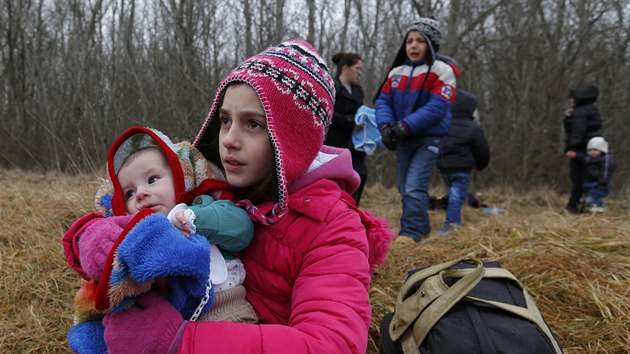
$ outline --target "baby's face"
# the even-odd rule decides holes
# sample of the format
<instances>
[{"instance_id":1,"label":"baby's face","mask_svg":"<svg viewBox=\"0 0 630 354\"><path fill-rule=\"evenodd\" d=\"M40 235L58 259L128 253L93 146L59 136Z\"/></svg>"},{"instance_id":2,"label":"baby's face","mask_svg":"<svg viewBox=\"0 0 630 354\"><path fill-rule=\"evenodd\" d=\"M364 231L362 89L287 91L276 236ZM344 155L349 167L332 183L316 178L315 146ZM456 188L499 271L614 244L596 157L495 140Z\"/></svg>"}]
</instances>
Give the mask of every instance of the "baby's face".
<instances>
[{"instance_id":1,"label":"baby's face","mask_svg":"<svg viewBox=\"0 0 630 354\"><path fill-rule=\"evenodd\" d=\"M594 157L598 157L603 153L599 150L595 149L588 149L587 153L588 153L589 156Z\"/></svg>"},{"instance_id":2,"label":"baby's face","mask_svg":"<svg viewBox=\"0 0 630 354\"><path fill-rule=\"evenodd\" d=\"M172 172L168 163L162 152L157 149L148 149L139 152L129 158L121 168L118 174L118 178L122 189L127 211L131 216L146 208L150 208L156 212L168 215L169 211L176 205L176 199Z\"/></svg>"}]
</instances>

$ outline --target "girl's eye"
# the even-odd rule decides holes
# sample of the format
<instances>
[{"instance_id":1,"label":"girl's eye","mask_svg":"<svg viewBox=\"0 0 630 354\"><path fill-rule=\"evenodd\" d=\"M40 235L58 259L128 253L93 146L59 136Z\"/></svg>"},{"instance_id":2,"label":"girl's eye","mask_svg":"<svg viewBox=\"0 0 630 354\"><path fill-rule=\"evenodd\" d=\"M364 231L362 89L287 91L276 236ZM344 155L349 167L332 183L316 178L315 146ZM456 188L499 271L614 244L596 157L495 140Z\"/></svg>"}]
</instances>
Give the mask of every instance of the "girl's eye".
<instances>
[{"instance_id":1,"label":"girl's eye","mask_svg":"<svg viewBox=\"0 0 630 354\"><path fill-rule=\"evenodd\" d=\"M260 122L253 120L252 120L248 122L248 127L252 129L259 129L263 127L263 126Z\"/></svg>"},{"instance_id":2,"label":"girl's eye","mask_svg":"<svg viewBox=\"0 0 630 354\"><path fill-rule=\"evenodd\" d=\"M158 176L151 176L150 178L149 176L148 183L151 184L152 184L156 182L159 178Z\"/></svg>"},{"instance_id":3,"label":"girl's eye","mask_svg":"<svg viewBox=\"0 0 630 354\"><path fill-rule=\"evenodd\" d=\"M222 126L223 125L228 125L230 123L230 119L228 117L224 116L220 116L219 119L219 120Z\"/></svg>"},{"instance_id":4,"label":"girl's eye","mask_svg":"<svg viewBox=\"0 0 630 354\"><path fill-rule=\"evenodd\" d=\"M135 195L135 192L133 191L128 191L124 193L124 198L125 200L129 200L131 198Z\"/></svg>"}]
</instances>

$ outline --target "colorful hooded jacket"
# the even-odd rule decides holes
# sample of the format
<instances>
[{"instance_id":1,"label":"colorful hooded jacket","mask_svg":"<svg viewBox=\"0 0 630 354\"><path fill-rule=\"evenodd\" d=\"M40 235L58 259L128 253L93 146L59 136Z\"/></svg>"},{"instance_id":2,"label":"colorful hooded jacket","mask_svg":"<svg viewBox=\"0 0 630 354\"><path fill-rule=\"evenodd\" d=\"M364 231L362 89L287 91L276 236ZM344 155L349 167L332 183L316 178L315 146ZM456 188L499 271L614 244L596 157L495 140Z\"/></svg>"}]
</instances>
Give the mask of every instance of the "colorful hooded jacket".
<instances>
[{"instance_id":1,"label":"colorful hooded jacket","mask_svg":"<svg viewBox=\"0 0 630 354\"><path fill-rule=\"evenodd\" d=\"M245 283L247 298L258 314L259 324L203 322L188 323L181 339L180 354L209 350L224 353L366 353L372 311L368 295L371 271L385 260L392 235L383 221L355 207L350 194L360 182L351 166L351 157L348 150L324 146L306 174L293 182L289 187L288 214L277 223L269 225L256 224L256 237L241 256L248 273ZM274 206L271 202L259 206L262 212L268 211Z\"/></svg>"}]
</instances>

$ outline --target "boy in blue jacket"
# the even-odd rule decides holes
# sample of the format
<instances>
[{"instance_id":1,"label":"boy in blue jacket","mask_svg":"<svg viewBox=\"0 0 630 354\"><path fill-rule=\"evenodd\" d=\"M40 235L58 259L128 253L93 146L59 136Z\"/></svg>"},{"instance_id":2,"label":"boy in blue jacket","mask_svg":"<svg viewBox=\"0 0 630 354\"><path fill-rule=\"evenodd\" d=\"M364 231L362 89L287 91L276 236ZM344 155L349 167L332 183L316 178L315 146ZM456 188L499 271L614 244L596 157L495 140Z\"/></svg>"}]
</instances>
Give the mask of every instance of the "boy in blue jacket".
<instances>
[{"instance_id":1,"label":"boy in blue jacket","mask_svg":"<svg viewBox=\"0 0 630 354\"><path fill-rule=\"evenodd\" d=\"M429 197L428 190L431 175L439 153L443 136L447 134L451 123L450 107L455 97L455 88L457 69L437 56L441 39L438 21L432 18L420 18L418 22L412 24L406 29L404 39L387 76L381 87L375 101L377 125L381 132L383 144L390 150L396 150L397 187L402 197L402 215L400 222L399 241L419 241L431 232L431 227L428 214Z\"/></svg>"}]
</instances>

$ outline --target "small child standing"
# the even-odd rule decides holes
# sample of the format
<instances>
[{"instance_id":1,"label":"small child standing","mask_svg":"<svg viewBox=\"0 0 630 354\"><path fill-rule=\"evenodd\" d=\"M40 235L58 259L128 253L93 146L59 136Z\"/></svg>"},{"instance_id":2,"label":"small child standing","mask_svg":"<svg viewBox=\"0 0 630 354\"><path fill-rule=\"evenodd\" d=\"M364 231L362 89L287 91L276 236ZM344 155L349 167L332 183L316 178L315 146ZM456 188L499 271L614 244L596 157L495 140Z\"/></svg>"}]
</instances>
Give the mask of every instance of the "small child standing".
<instances>
[{"instance_id":1,"label":"small child standing","mask_svg":"<svg viewBox=\"0 0 630 354\"><path fill-rule=\"evenodd\" d=\"M482 127L475 121L474 114L477 108L477 98L469 92L458 90L453 104L451 108L452 116L452 124L448 134L444 139L442 148L437 163L442 179L449 189L445 223L440 231L441 235L447 235L452 227L458 228L462 226L461 211L468 193L469 185L471 181L471 173L473 169L480 171L488 165L490 157L490 150Z\"/></svg>"},{"instance_id":2,"label":"small child standing","mask_svg":"<svg viewBox=\"0 0 630 354\"><path fill-rule=\"evenodd\" d=\"M585 181L583 187L585 199L585 205L588 211L594 213L600 213L604 212L603 204L603 198L607 196L610 192L610 180L616 168L616 162L613 156L609 153L608 142L602 137L597 136L590 139L587 145L587 155L579 154L576 156L584 161Z\"/></svg>"}]
</instances>

